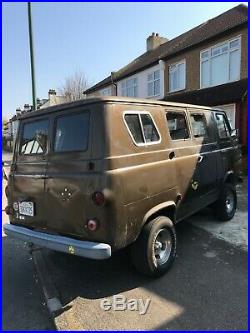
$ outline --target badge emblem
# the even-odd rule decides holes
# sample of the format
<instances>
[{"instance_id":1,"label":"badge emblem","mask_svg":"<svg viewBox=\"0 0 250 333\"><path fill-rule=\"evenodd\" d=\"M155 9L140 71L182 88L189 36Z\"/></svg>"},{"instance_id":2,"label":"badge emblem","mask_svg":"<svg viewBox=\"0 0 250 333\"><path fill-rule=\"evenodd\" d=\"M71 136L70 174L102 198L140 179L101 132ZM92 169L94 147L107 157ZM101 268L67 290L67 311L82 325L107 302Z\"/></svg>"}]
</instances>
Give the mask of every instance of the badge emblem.
<instances>
[{"instance_id":1,"label":"badge emblem","mask_svg":"<svg viewBox=\"0 0 250 333\"><path fill-rule=\"evenodd\" d=\"M192 186L193 190L197 190L197 189L199 185L197 181L192 180Z\"/></svg>"},{"instance_id":2,"label":"badge emblem","mask_svg":"<svg viewBox=\"0 0 250 333\"><path fill-rule=\"evenodd\" d=\"M75 254L75 250L73 246L70 245L68 248L69 253L71 254Z\"/></svg>"}]
</instances>

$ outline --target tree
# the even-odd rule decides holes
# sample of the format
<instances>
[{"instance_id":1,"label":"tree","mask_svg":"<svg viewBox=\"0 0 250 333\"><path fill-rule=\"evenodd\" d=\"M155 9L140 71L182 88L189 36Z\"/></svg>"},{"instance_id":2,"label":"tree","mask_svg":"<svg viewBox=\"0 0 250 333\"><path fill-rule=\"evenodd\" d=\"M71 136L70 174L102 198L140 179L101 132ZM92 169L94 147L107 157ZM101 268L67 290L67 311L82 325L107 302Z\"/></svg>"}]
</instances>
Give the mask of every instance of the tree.
<instances>
[{"instance_id":1,"label":"tree","mask_svg":"<svg viewBox=\"0 0 250 333\"><path fill-rule=\"evenodd\" d=\"M8 119L5 117L3 117L2 120L2 128L3 130L8 128L5 127L8 126Z\"/></svg>"},{"instance_id":2,"label":"tree","mask_svg":"<svg viewBox=\"0 0 250 333\"><path fill-rule=\"evenodd\" d=\"M2 149L6 149L7 148L7 144L6 131L8 131L8 122L7 118L3 117L2 120Z\"/></svg>"},{"instance_id":3,"label":"tree","mask_svg":"<svg viewBox=\"0 0 250 333\"><path fill-rule=\"evenodd\" d=\"M67 102L79 100L85 98L85 96L83 93L88 87L89 85L86 77L84 73L80 71L76 71L74 74L67 77L62 85L59 89L60 94L66 97Z\"/></svg>"}]
</instances>

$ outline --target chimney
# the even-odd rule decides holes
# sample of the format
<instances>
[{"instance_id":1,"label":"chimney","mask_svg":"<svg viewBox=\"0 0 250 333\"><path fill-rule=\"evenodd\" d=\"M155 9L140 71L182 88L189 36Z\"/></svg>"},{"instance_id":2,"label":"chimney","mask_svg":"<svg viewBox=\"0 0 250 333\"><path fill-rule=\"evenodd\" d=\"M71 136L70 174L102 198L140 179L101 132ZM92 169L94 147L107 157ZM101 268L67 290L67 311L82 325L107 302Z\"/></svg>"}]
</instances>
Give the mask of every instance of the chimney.
<instances>
[{"instance_id":1,"label":"chimney","mask_svg":"<svg viewBox=\"0 0 250 333\"><path fill-rule=\"evenodd\" d=\"M19 115L21 114L21 108L20 107L16 109L16 114Z\"/></svg>"},{"instance_id":2,"label":"chimney","mask_svg":"<svg viewBox=\"0 0 250 333\"><path fill-rule=\"evenodd\" d=\"M152 35L149 36L146 41L147 49L147 51L150 51L156 48L164 43L168 41L168 39L164 37L161 37L158 33L154 33L153 31Z\"/></svg>"},{"instance_id":3,"label":"chimney","mask_svg":"<svg viewBox=\"0 0 250 333\"><path fill-rule=\"evenodd\" d=\"M53 89L49 89L48 94L49 99L50 97L50 95L56 95L56 91Z\"/></svg>"},{"instance_id":4,"label":"chimney","mask_svg":"<svg viewBox=\"0 0 250 333\"><path fill-rule=\"evenodd\" d=\"M28 103L24 104L24 111L26 112L27 111L31 111L32 107L28 104L26 104Z\"/></svg>"}]
</instances>

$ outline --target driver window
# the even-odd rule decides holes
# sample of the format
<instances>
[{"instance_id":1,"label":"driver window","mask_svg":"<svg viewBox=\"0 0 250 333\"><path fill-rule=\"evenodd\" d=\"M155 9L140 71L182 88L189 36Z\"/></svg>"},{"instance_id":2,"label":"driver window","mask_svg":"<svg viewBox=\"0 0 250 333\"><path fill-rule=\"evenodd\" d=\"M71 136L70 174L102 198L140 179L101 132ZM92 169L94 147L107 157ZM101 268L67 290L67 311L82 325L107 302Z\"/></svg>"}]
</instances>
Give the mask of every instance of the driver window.
<instances>
[{"instance_id":1,"label":"driver window","mask_svg":"<svg viewBox=\"0 0 250 333\"><path fill-rule=\"evenodd\" d=\"M224 139L230 137L230 130L225 118L225 115L218 113L215 114L215 119L217 124L218 132L220 139Z\"/></svg>"}]
</instances>

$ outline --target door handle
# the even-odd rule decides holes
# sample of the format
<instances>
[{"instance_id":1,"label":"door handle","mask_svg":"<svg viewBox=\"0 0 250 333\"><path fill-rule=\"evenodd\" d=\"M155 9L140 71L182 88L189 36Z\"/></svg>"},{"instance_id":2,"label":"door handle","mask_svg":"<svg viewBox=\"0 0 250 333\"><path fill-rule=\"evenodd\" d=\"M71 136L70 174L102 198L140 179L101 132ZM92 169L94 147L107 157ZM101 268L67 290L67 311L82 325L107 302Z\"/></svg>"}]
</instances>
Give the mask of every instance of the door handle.
<instances>
[{"instance_id":1,"label":"door handle","mask_svg":"<svg viewBox=\"0 0 250 333\"><path fill-rule=\"evenodd\" d=\"M203 159L203 157L204 156L200 155L198 157L197 163L201 163Z\"/></svg>"},{"instance_id":2,"label":"door handle","mask_svg":"<svg viewBox=\"0 0 250 333\"><path fill-rule=\"evenodd\" d=\"M173 159L175 156L175 152L173 151L169 153L169 159Z\"/></svg>"}]
</instances>

